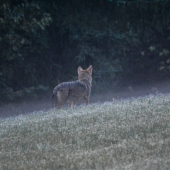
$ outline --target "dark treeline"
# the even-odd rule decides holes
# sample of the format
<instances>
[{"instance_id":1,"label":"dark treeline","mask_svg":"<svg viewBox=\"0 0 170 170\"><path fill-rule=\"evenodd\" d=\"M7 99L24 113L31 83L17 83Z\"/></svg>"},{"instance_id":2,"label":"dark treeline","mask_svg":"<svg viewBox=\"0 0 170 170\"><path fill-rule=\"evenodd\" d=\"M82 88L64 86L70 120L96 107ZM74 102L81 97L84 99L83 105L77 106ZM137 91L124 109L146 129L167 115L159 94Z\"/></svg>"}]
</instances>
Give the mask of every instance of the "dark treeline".
<instances>
[{"instance_id":1,"label":"dark treeline","mask_svg":"<svg viewBox=\"0 0 170 170\"><path fill-rule=\"evenodd\" d=\"M57 83L76 79L77 72L76 71L79 65L85 68L93 64L93 91L99 91L103 86L114 90L118 87L124 87L164 80L168 79L170 75L170 56L169 52L170 44L170 1L166 0L109 0L27 0L2 0L0 3L0 92L1 100L15 100L23 97L41 93L49 88L54 87Z\"/></svg>"}]
</instances>

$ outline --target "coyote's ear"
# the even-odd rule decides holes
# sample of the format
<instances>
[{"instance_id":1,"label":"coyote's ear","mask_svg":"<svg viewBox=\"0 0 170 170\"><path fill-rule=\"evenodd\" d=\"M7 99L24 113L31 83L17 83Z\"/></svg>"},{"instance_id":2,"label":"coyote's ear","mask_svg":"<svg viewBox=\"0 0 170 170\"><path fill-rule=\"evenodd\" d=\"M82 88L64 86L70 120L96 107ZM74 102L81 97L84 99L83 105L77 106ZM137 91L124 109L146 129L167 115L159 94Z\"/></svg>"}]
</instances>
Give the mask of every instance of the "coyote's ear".
<instances>
[{"instance_id":1,"label":"coyote's ear","mask_svg":"<svg viewBox=\"0 0 170 170\"><path fill-rule=\"evenodd\" d=\"M92 75L92 68L93 70L92 65L90 65L89 68L87 68L88 73L91 75Z\"/></svg>"},{"instance_id":2,"label":"coyote's ear","mask_svg":"<svg viewBox=\"0 0 170 170\"><path fill-rule=\"evenodd\" d=\"M79 73L83 70L80 65L78 68L78 74L81 74Z\"/></svg>"}]
</instances>

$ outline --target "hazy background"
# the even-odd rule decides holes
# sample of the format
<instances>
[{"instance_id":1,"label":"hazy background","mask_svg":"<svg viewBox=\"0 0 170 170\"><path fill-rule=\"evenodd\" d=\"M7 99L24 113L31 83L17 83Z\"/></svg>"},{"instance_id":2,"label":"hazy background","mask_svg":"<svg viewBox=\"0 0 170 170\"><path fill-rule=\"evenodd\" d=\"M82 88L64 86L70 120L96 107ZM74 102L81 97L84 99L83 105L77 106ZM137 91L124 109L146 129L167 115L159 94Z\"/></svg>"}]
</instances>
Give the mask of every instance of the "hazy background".
<instances>
[{"instance_id":1,"label":"hazy background","mask_svg":"<svg viewBox=\"0 0 170 170\"><path fill-rule=\"evenodd\" d=\"M77 80L77 69L79 65L84 69L93 64L93 74L92 101L98 101L94 96L103 95L99 97L102 100L111 100L114 96L118 98L138 95L160 92L169 92L170 68L170 1L152 0L153 1L145 0L82 0L14 0L2 0L0 3L0 110L1 114L4 108L16 108L16 104L24 102L27 106L29 101L40 102L41 107L36 109L50 108L51 104L44 103L44 107L41 103L48 101L49 103L52 90L59 82Z\"/></svg>"}]
</instances>

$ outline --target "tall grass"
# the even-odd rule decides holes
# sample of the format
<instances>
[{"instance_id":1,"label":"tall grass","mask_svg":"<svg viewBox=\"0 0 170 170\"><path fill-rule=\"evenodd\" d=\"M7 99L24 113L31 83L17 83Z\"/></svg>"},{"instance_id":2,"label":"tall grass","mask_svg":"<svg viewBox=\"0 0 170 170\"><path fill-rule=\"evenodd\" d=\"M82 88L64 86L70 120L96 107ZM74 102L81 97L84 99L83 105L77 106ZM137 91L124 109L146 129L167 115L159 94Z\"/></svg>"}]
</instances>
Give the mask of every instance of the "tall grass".
<instances>
[{"instance_id":1,"label":"tall grass","mask_svg":"<svg viewBox=\"0 0 170 170\"><path fill-rule=\"evenodd\" d=\"M125 169L143 170L170 169L170 96L157 95L155 96L148 96L143 98L131 99L119 101L107 102L103 104L94 104L87 106L89 107L80 106L72 110L71 109L59 110L50 110L47 112L38 112L27 115L14 117L12 118L0 119L0 169L5 170L27 170L31 169L36 170L42 169L47 170L69 169L73 170L94 169L100 170L107 169L116 169L120 170Z\"/></svg>"}]
</instances>

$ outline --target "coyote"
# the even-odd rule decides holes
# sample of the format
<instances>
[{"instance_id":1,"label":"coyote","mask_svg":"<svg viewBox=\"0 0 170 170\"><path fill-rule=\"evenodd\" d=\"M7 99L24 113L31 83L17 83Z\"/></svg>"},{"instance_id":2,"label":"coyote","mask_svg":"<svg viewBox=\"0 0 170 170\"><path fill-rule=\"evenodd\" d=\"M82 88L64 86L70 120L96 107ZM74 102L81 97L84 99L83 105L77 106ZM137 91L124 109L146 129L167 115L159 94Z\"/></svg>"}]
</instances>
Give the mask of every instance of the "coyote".
<instances>
[{"instance_id":1,"label":"coyote","mask_svg":"<svg viewBox=\"0 0 170 170\"><path fill-rule=\"evenodd\" d=\"M91 91L92 83L92 67L91 65L85 70L83 70L79 65L78 70L78 80L70 82L64 82L55 87L53 91L52 98L55 103L55 107L60 108L68 101L72 102L71 103L71 108L73 108L76 103L77 102L81 99L83 98L85 102L86 105L88 105Z\"/></svg>"}]
</instances>

